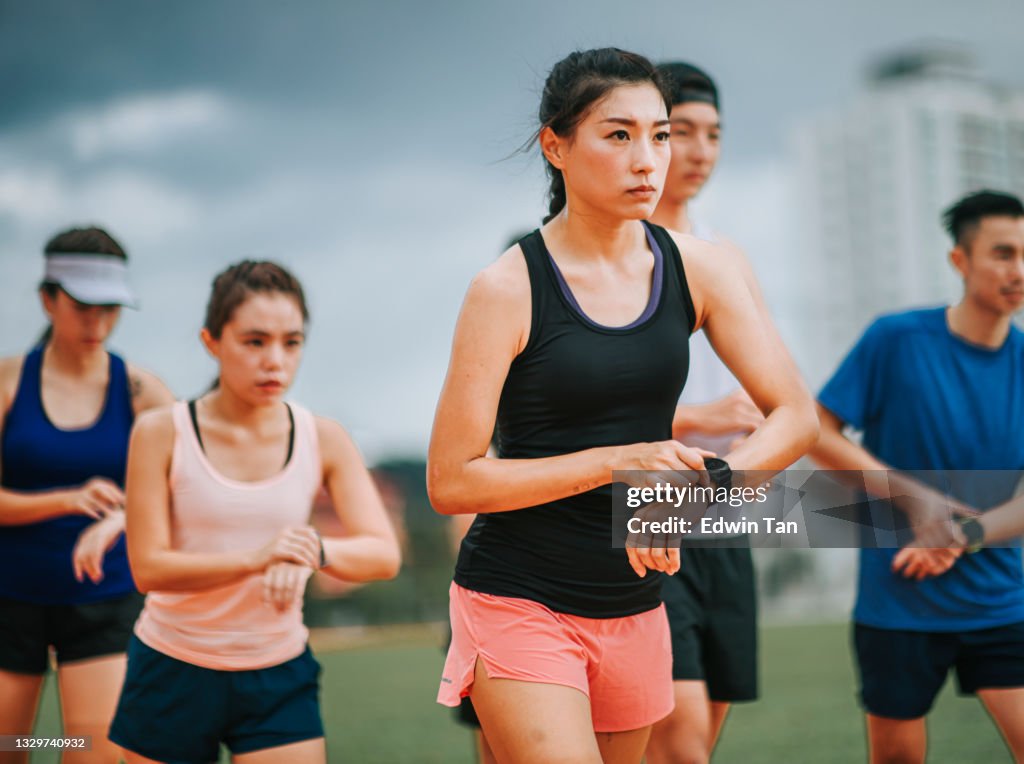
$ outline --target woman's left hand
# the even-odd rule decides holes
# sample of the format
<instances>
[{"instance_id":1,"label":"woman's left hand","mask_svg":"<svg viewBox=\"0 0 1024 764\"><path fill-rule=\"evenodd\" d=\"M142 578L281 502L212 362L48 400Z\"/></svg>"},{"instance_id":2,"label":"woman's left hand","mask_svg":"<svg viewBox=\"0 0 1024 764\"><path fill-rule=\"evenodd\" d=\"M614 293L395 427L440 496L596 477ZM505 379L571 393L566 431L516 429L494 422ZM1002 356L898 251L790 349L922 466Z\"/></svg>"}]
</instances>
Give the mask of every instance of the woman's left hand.
<instances>
[{"instance_id":1,"label":"woman's left hand","mask_svg":"<svg viewBox=\"0 0 1024 764\"><path fill-rule=\"evenodd\" d=\"M263 574L263 601L282 612L301 603L304 594L306 583L314 571L308 566L287 562L276 562L267 567Z\"/></svg>"},{"instance_id":2,"label":"woman's left hand","mask_svg":"<svg viewBox=\"0 0 1024 764\"><path fill-rule=\"evenodd\" d=\"M124 530L125 526L125 515L123 511L118 510L110 513L101 519L93 522L80 533L72 553L73 571L77 581L82 582L86 575L95 585L103 580L103 561L106 554L113 546Z\"/></svg>"}]
</instances>

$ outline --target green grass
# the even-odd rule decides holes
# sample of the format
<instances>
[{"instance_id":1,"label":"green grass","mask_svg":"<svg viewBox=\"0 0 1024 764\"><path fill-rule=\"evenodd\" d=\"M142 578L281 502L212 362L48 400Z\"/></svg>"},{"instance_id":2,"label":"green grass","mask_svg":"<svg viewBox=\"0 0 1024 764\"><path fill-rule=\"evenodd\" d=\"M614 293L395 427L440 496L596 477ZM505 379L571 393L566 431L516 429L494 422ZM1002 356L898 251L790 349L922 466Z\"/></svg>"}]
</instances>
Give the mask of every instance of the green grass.
<instances>
[{"instance_id":1,"label":"green grass","mask_svg":"<svg viewBox=\"0 0 1024 764\"><path fill-rule=\"evenodd\" d=\"M763 628L761 655L761 701L732 708L714 762L813 762L821 764L867 762L863 717L856 696L856 680L847 624ZM995 727L976 698L957 697L952 679L946 684L929 718L929 764L999 762L1012 760Z\"/></svg>"},{"instance_id":2,"label":"green grass","mask_svg":"<svg viewBox=\"0 0 1024 764\"><path fill-rule=\"evenodd\" d=\"M855 697L855 682L846 625L769 627L761 632L762 700L733 708L714 762L815 762L819 764L866 761L862 719ZM358 764L469 764L472 760L469 732L455 724L449 710L434 703L442 657L437 644L420 642L319 653L324 668L322 705L331 762L354 762ZM978 701L956 697L948 682L930 718L930 764L1010 761L1010 756ZM55 735L59 729L52 681L47 685L36 735ZM57 762L54 754L40 753L33 760L34 764Z\"/></svg>"}]
</instances>

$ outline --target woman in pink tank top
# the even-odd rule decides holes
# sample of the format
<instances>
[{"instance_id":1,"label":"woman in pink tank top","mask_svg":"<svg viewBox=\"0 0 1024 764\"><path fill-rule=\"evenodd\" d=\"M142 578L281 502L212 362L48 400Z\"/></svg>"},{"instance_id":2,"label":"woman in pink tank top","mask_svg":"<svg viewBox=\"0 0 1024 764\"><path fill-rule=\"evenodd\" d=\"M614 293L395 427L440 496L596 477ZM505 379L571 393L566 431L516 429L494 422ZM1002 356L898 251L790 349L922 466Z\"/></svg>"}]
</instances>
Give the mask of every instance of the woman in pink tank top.
<instances>
[{"instance_id":1,"label":"woman in pink tank top","mask_svg":"<svg viewBox=\"0 0 1024 764\"><path fill-rule=\"evenodd\" d=\"M301 360L308 315L300 283L275 263L245 261L224 271L215 280L201 339L221 371L216 387L196 401L178 403L139 419L130 444L126 495L129 557L135 580L147 597L129 648L128 674L109 737L126 749L127 761L215 761L222 743L230 748L235 762L324 762L325 750L318 700L319 666L308 649L301 607L306 580L317 568L349 582L393 578L400 564L399 547L379 496L354 444L340 426L283 400ZM326 485L348 537L323 539L308 523L313 498Z\"/></svg>"}]
</instances>

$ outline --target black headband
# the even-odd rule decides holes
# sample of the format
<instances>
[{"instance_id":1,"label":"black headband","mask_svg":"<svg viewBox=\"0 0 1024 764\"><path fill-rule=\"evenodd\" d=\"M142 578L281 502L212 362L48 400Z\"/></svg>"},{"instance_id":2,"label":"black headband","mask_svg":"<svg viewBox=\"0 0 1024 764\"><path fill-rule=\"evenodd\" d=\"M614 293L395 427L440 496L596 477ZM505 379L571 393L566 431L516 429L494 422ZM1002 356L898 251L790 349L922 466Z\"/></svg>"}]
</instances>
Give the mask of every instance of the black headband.
<instances>
[{"instance_id":1,"label":"black headband","mask_svg":"<svg viewBox=\"0 0 1024 764\"><path fill-rule=\"evenodd\" d=\"M719 108L717 96L714 94L702 89L690 89L688 88L679 90L674 93L674 105L691 102L698 102L707 103L715 107L716 111Z\"/></svg>"}]
</instances>

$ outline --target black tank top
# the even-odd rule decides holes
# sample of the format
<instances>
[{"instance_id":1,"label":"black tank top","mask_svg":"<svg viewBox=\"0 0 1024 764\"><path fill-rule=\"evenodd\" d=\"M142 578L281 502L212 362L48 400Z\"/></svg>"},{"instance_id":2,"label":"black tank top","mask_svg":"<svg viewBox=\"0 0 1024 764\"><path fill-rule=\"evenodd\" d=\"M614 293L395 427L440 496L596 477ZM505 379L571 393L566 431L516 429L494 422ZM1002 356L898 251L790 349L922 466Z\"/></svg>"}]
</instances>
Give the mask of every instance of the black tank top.
<instances>
[{"instance_id":1,"label":"black tank top","mask_svg":"<svg viewBox=\"0 0 1024 764\"><path fill-rule=\"evenodd\" d=\"M664 228L645 223L648 239L656 259L655 276L662 280L652 284L651 302L642 316L627 327L603 327L583 315L565 286L538 230L519 241L528 268L532 300L531 327L527 345L512 363L502 391L497 412L498 452L501 458L541 458L597 447L670 440L673 413L688 374L688 340L695 323L695 312L677 247ZM460 586L483 593L534 600L558 612L594 618L624 617L653 609L660 604L660 576L652 572L640 579L629 565L625 550L612 547L612 486L608 485L531 508L478 515L461 546L454 579Z\"/></svg>"}]
</instances>

